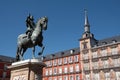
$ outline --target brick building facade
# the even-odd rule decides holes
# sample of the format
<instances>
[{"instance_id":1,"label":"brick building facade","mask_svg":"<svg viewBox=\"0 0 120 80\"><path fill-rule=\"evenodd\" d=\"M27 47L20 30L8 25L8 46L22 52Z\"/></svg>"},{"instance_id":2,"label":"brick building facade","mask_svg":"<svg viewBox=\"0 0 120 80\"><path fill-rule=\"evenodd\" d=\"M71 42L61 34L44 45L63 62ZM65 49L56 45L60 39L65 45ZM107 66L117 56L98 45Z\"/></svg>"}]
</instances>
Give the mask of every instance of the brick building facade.
<instances>
[{"instance_id":1,"label":"brick building facade","mask_svg":"<svg viewBox=\"0 0 120 80\"><path fill-rule=\"evenodd\" d=\"M11 65L11 64L14 60L14 58L6 56L4 56L0 55L0 80L10 80L10 70L7 69L7 66Z\"/></svg>"},{"instance_id":2,"label":"brick building facade","mask_svg":"<svg viewBox=\"0 0 120 80\"><path fill-rule=\"evenodd\" d=\"M94 37L94 33L93 35L90 31L90 25L88 19L87 13L85 10L85 17L84 32L82 36L79 41L80 47L71 49L69 50L59 52L54 54L46 55L43 59L47 66L43 70L43 80L120 80L120 36L115 36L113 37L100 40L96 40Z\"/></svg>"}]
</instances>

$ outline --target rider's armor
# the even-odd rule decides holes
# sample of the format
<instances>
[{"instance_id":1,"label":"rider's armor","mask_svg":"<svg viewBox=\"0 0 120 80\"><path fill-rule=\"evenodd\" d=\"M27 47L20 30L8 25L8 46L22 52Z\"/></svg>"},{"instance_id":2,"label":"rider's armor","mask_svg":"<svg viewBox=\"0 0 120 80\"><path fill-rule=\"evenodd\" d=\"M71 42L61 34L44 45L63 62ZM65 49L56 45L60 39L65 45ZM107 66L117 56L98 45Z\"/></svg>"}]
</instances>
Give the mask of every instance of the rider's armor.
<instances>
[{"instance_id":1,"label":"rider's armor","mask_svg":"<svg viewBox=\"0 0 120 80\"><path fill-rule=\"evenodd\" d=\"M31 36L35 26L35 22L34 24L33 19L34 21L33 16L29 15L26 20L26 23L27 29L26 33L28 37L28 39L30 39L30 35Z\"/></svg>"}]
</instances>

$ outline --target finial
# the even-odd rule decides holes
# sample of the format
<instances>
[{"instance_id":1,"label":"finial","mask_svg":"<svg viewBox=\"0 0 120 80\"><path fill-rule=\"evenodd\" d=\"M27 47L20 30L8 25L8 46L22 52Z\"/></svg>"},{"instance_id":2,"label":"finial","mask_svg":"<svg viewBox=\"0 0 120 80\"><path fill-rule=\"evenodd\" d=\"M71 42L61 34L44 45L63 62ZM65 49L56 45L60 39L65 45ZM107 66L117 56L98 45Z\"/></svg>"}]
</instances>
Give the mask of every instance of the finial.
<instances>
[{"instance_id":1,"label":"finial","mask_svg":"<svg viewBox=\"0 0 120 80\"><path fill-rule=\"evenodd\" d=\"M84 9L85 15L86 17L87 15L87 9Z\"/></svg>"},{"instance_id":2,"label":"finial","mask_svg":"<svg viewBox=\"0 0 120 80\"><path fill-rule=\"evenodd\" d=\"M88 27L90 27L88 19L87 10L88 9L84 9L85 15L85 25L84 23L85 28L85 32L90 32L90 28Z\"/></svg>"}]
</instances>

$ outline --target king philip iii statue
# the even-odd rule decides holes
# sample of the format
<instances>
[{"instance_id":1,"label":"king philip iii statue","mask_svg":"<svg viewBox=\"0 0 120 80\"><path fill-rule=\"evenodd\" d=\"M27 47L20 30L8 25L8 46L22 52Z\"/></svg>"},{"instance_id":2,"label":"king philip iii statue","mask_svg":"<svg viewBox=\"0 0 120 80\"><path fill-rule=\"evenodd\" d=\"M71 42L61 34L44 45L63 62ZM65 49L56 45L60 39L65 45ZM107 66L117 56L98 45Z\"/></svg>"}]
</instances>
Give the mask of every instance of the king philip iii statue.
<instances>
[{"instance_id":1,"label":"king philip iii statue","mask_svg":"<svg viewBox=\"0 0 120 80\"><path fill-rule=\"evenodd\" d=\"M47 30L47 28L48 18L46 16L42 17L41 17L35 24L34 19L33 17L30 13L27 17L26 21L27 31L26 30L25 34L21 34L18 36L17 47L16 59L17 61L22 60L23 60L23 56L25 52L27 49L28 48L32 48L33 52L32 50L32 57L35 58L35 46L37 46L41 47L41 51L37 54L40 55L42 54L45 47L44 47L42 42L43 40L43 35L42 34L43 30Z\"/></svg>"}]
</instances>

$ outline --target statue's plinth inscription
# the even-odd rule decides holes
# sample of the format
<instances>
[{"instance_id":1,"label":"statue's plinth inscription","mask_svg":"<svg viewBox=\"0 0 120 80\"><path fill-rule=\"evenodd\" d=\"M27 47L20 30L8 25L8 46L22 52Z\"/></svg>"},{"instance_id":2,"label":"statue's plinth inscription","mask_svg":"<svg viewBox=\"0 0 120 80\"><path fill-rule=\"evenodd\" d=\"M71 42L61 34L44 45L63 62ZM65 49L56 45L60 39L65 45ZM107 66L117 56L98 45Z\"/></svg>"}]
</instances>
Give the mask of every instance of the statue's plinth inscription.
<instances>
[{"instance_id":1,"label":"statue's plinth inscription","mask_svg":"<svg viewBox=\"0 0 120 80\"><path fill-rule=\"evenodd\" d=\"M42 73L43 67L47 66L40 60L38 59L27 59L29 60L20 61L13 63L12 64L12 65L7 68L11 69L11 76L10 80L42 80Z\"/></svg>"}]
</instances>

